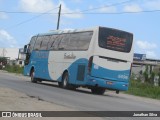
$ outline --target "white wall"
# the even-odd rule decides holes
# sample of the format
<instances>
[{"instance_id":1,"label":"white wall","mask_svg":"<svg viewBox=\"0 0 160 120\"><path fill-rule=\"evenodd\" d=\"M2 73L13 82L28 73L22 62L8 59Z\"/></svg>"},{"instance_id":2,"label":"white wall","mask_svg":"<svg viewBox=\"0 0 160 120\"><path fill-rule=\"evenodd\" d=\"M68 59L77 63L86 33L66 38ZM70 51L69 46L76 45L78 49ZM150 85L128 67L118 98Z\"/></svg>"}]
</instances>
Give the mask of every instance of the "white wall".
<instances>
[{"instance_id":1,"label":"white wall","mask_svg":"<svg viewBox=\"0 0 160 120\"><path fill-rule=\"evenodd\" d=\"M6 53L5 51L5 57L10 57L11 60L14 60L18 58L18 56L19 48L5 48ZM3 52L3 48L0 48L0 56L2 57Z\"/></svg>"}]
</instances>

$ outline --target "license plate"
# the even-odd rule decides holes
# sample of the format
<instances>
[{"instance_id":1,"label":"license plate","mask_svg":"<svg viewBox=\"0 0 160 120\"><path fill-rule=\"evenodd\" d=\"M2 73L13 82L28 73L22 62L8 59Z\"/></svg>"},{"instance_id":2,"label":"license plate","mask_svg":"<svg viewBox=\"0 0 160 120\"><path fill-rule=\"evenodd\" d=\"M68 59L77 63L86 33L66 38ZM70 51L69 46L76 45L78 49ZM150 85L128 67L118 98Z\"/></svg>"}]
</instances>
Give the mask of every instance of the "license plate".
<instances>
[{"instance_id":1,"label":"license plate","mask_svg":"<svg viewBox=\"0 0 160 120\"><path fill-rule=\"evenodd\" d=\"M112 82L106 82L106 84L111 85L114 83Z\"/></svg>"}]
</instances>

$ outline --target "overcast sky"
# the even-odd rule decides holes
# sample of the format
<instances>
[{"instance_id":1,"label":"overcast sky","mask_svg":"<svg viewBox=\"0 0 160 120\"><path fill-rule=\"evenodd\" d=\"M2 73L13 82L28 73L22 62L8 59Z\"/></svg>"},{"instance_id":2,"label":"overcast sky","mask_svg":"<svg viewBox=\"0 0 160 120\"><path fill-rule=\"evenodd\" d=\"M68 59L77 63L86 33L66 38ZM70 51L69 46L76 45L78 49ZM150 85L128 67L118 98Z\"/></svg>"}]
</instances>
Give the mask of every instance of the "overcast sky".
<instances>
[{"instance_id":1,"label":"overcast sky","mask_svg":"<svg viewBox=\"0 0 160 120\"><path fill-rule=\"evenodd\" d=\"M156 58L160 59L160 51L159 47L160 41L160 22L159 24L160 18L160 0L99 0L0 0L0 48L18 48L22 47L29 42L31 36L40 33L46 32L56 29L58 8L59 4L62 4L62 14L60 24L60 29L71 29L86 28L96 26L102 26L115 28L134 33L134 47L136 53L142 53L147 54L147 58ZM38 14L40 13L54 13L52 14ZM151 12L141 12L143 11L153 11ZM28 11L30 13L24 13ZM73 13L71 14L65 14L67 13ZM94 14L96 13L102 13L100 14ZM118 14L122 12L124 14ZM85 11L82 10L89 10ZM79 12L82 11L82 13Z\"/></svg>"}]
</instances>

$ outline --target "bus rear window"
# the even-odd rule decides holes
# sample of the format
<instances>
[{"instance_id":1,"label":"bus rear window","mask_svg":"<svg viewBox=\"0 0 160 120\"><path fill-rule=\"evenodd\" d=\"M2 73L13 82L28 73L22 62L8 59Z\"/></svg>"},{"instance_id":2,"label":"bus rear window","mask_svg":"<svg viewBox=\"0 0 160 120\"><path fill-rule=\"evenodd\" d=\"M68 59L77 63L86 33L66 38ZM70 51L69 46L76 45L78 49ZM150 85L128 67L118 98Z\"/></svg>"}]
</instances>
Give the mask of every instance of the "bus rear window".
<instances>
[{"instance_id":1,"label":"bus rear window","mask_svg":"<svg viewBox=\"0 0 160 120\"><path fill-rule=\"evenodd\" d=\"M130 52L132 46L133 36L131 33L129 33L122 31L109 28L100 28L99 31L99 45L102 49L103 48L116 51L122 52L126 52L126 53Z\"/></svg>"}]
</instances>

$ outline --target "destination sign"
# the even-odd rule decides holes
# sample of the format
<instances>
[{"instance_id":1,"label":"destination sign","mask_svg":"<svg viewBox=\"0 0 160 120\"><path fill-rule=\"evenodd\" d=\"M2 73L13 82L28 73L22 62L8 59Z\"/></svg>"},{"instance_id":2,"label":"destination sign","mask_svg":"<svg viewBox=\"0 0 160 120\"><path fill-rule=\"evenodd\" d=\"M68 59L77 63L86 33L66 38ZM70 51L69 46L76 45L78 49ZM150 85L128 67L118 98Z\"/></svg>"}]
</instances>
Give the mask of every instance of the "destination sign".
<instances>
[{"instance_id":1,"label":"destination sign","mask_svg":"<svg viewBox=\"0 0 160 120\"><path fill-rule=\"evenodd\" d=\"M112 49L120 51L124 51L125 49L125 48L127 41L125 38L121 38L113 36L108 36L107 39L106 43L107 42L106 44L108 49Z\"/></svg>"}]
</instances>

